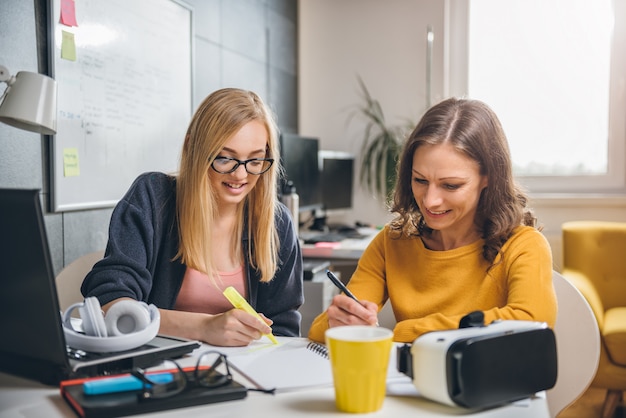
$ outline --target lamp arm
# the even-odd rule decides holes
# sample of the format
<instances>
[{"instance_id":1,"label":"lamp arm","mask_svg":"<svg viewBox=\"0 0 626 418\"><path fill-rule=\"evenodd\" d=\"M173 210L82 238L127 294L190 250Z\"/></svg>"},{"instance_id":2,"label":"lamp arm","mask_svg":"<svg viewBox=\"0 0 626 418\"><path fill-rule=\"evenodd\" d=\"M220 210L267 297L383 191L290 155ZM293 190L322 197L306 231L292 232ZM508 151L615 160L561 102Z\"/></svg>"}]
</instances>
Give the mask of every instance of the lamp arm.
<instances>
[{"instance_id":1,"label":"lamp arm","mask_svg":"<svg viewBox=\"0 0 626 418\"><path fill-rule=\"evenodd\" d=\"M13 84L15 80L15 77L10 75L10 74L9 70L5 67L1 65L0 66L0 82L3 82L7 84L6 88L0 97L0 103L2 103L10 88L11 84Z\"/></svg>"},{"instance_id":2,"label":"lamp arm","mask_svg":"<svg viewBox=\"0 0 626 418\"><path fill-rule=\"evenodd\" d=\"M10 85L14 79L14 77L10 75L10 74L9 70L5 67L1 65L0 66L0 82L4 82Z\"/></svg>"}]
</instances>

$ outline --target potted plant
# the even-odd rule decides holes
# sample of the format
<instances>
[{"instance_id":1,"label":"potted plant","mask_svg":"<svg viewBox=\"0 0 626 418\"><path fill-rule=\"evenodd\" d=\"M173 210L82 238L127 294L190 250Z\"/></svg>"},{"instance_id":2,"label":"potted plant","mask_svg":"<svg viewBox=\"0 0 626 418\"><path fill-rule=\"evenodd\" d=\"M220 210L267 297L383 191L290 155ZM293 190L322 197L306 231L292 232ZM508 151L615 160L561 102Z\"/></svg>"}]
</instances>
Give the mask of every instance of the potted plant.
<instances>
[{"instance_id":1,"label":"potted plant","mask_svg":"<svg viewBox=\"0 0 626 418\"><path fill-rule=\"evenodd\" d=\"M364 138L361 150L360 174L359 179L361 184L376 196L386 202L390 199L396 180L396 162L401 151L405 136L414 127L409 120L404 126L388 126L382 108L379 102L371 96L362 79L358 77L359 84L364 102L360 104L351 116L358 116L365 120L366 124L364 132Z\"/></svg>"}]
</instances>

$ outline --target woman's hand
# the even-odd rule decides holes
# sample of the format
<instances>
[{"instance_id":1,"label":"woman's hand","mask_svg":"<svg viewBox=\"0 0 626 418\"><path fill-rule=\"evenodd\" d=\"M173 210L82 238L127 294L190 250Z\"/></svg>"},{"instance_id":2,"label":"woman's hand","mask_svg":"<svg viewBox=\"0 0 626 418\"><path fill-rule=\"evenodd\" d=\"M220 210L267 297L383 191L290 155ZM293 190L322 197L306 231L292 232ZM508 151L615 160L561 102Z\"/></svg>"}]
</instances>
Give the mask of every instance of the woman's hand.
<instances>
[{"instance_id":1,"label":"woman's hand","mask_svg":"<svg viewBox=\"0 0 626 418\"><path fill-rule=\"evenodd\" d=\"M245 346L271 332L270 326L273 322L260 313L266 323L263 323L254 316L240 309L232 309L224 313L210 316L204 322L202 329L202 340L212 345L221 346Z\"/></svg>"},{"instance_id":2,"label":"woman's hand","mask_svg":"<svg viewBox=\"0 0 626 418\"><path fill-rule=\"evenodd\" d=\"M212 315L200 313L161 309L161 321L159 333L201 341L216 346L245 346L271 332L270 326L273 322L260 313L265 323L261 322L254 316L240 309L233 309L221 314Z\"/></svg>"},{"instance_id":3,"label":"woman's hand","mask_svg":"<svg viewBox=\"0 0 626 418\"><path fill-rule=\"evenodd\" d=\"M378 321L377 315L378 307L375 303L368 301L362 301L358 302L345 295L341 294L334 297L331 304L327 310L328 320L329 327L333 327L347 325L377 325Z\"/></svg>"}]
</instances>

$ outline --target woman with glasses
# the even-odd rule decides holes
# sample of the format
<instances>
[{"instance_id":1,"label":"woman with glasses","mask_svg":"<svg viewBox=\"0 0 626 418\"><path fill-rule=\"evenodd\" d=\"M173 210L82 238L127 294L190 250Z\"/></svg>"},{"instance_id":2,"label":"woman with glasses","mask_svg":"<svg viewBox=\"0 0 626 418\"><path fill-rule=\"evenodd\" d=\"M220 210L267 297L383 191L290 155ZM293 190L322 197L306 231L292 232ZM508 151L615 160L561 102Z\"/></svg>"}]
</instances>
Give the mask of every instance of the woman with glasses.
<instances>
[{"instance_id":1,"label":"woman with glasses","mask_svg":"<svg viewBox=\"0 0 626 418\"><path fill-rule=\"evenodd\" d=\"M156 305L160 311L160 333L188 338L222 346L244 346L270 332L279 336L299 336L301 316L297 310L303 302L302 255L288 209L277 200L277 184L280 171L277 131L272 115L260 98L252 92L236 89L221 89L208 96L196 111L187 130L177 175L152 172L140 175L113 211L105 255L85 278L81 290L85 297L96 295L105 311L119 300L132 299ZM234 286L265 319L265 324L242 310L234 309L221 292L229 286Z\"/></svg>"}]
</instances>

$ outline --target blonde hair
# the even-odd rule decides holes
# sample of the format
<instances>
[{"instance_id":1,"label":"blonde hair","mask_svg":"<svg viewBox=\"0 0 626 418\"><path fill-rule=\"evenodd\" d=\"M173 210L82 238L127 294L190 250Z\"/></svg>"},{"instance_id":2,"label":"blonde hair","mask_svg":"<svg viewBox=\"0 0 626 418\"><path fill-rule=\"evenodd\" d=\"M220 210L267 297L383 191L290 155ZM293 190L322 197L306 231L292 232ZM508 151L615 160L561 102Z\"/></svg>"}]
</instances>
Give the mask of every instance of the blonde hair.
<instances>
[{"instance_id":1,"label":"blonde hair","mask_svg":"<svg viewBox=\"0 0 626 418\"><path fill-rule=\"evenodd\" d=\"M269 170L261 175L254 187L237 209L239 222L234 232L236 237L241 237L246 226L244 212L248 219L247 232L248 242L247 255L251 266L259 271L261 283L272 279L277 268L279 241L275 226L275 213L277 209L277 180L280 169L277 130L273 115L257 94L252 92L233 88L226 88L214 92L203 101L195 112L187 131L181 155L177 186L176 206L179 229L179 248L176 257L187 266L206 273L214 280L217 272L212 261L211 234L214 220L217 215L215 192L208 178L208 172L213 161L229 139L250 121L259 121L265 125L268 135L266 158L274 158L274 163ZM231 248L231 253L240 258L244 251L241 239L235 239Z\"/></svg>"}]
</instances>

